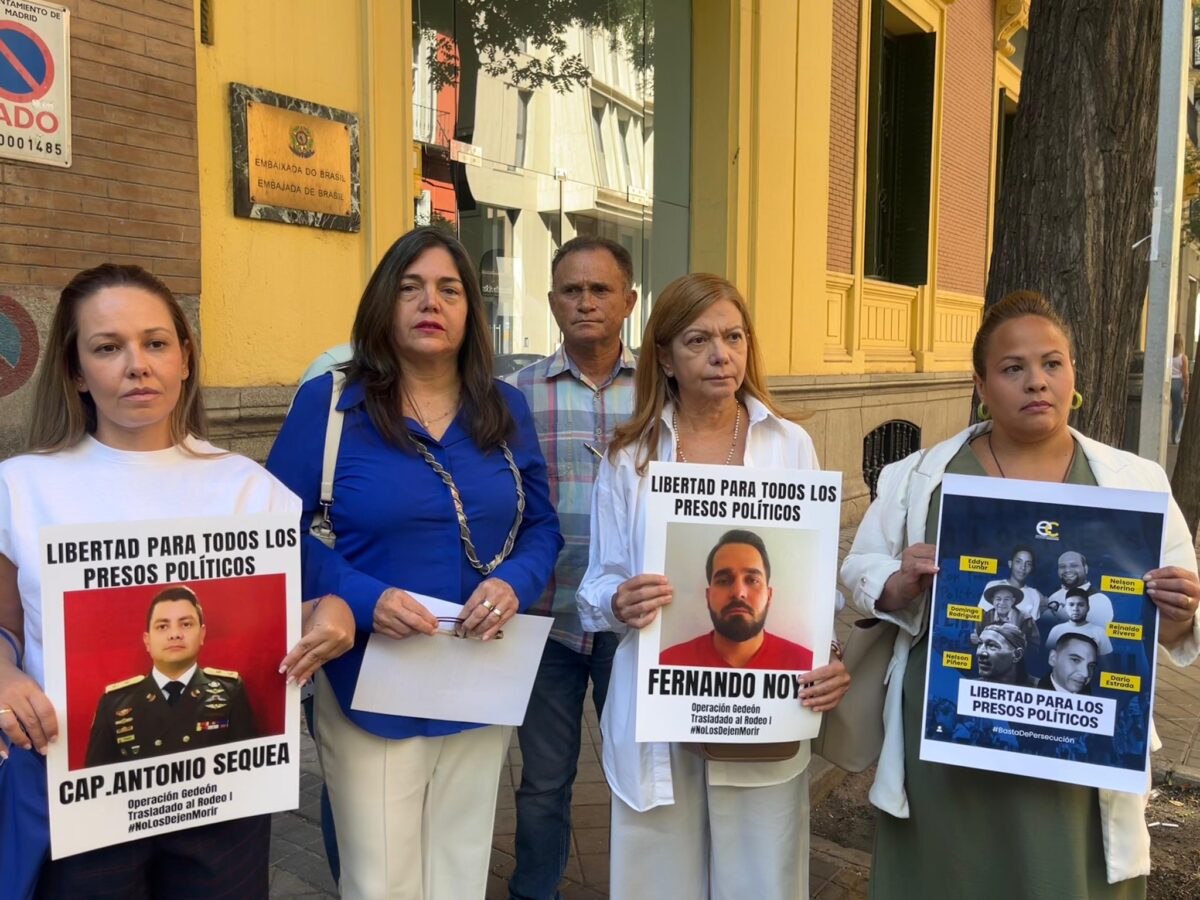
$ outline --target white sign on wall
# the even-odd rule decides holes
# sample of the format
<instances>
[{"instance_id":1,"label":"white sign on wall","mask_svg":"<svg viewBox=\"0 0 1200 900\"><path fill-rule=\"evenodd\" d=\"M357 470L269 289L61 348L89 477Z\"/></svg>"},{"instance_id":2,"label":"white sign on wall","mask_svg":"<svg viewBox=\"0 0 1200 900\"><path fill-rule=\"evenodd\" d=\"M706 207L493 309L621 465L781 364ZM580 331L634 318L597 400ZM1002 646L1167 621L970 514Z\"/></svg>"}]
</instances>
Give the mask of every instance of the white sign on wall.
<instances>
[{"instance_id":1,"label":"white sign on wall","mask_svg":"<svg viewBox=\"0 0 1200 900\"><path fill-rule=\"evenodd\" d=\"M62 6L30 0L0 0L0 157L66 167L71 165L69 11Z\"/></svg>"}]
</instances>

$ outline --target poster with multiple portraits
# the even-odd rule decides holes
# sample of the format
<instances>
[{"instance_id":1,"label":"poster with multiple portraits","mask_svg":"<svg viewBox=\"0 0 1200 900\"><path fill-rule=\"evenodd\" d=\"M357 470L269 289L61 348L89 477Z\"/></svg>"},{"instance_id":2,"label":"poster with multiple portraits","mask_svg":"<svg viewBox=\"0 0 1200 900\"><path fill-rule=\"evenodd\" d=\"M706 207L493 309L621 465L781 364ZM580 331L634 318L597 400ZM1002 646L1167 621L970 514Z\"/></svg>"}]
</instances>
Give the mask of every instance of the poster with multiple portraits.
<instances>
[{"instance_id":1,"label":"poster with multiple portraits","mask_svg":"<svg viewBox=\"0 0 1200 900\"><path fill-rule=\"evenodd\" d=\"M813 738L819 729L820 716L803 708L797 696L805 673L828 663L833 628L841 491L841 473L651 462L644 553L644 571L666 575L673 589L673 599L638 636L637 741L760 743Z\"/></svg>"},{"instance_id":2,"label":"poster with multiple portraits","mask_svg":"<svg viewBox=\"0 0 1200 900\"><path fill-rule=\"evenodd\" d=\"M60 732L47 757L52 855L56 858L181 829L298 806L299 689L288 685L278 666L300 631L299 533L291 514L257 515L49 527L41 531L43 620L46 693L58 712Z\"/></svg>"},{"instance_id":3,"label":"poster with multiple portraits","mask_svg":"<svg viewBox=\"0 0 1200 900\"><path fill-rule=\"evenodd\" d=\"M1158 618L1142 577L1160 565L1168 502L1167 494L948 475L943 480L935 579L931 602L927 680L920 757L924 760L1142 794L1147 789Z\"/></svg>"}]
</instances>

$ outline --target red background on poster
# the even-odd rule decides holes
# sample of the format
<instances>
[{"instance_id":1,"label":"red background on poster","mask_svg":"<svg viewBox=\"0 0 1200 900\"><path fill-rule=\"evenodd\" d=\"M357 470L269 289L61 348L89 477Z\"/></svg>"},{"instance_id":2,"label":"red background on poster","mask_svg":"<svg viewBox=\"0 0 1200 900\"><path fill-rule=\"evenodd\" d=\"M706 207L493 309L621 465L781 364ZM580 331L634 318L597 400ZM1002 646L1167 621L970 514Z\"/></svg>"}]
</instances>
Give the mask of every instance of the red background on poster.
<instances>
[{"instance_id":1,"label":"red background on poster","mask_svg":"<svg viewBox=\"0 0 1200 900\"><path fill-rule=\"evenodd\" d=\"M286 693L285 679L277 670L286 650L286 576L280 573L184 583L195 591L204 611L206 637L199 656L198 665L237 671L242 677L261 736L283 734ZM64 596L64 620L70 769L83 768L94 714L106 686L150 671L152 664L143 644L148 606L155 595L169 584L66 592Z\"/></svg>"}]
</instances>

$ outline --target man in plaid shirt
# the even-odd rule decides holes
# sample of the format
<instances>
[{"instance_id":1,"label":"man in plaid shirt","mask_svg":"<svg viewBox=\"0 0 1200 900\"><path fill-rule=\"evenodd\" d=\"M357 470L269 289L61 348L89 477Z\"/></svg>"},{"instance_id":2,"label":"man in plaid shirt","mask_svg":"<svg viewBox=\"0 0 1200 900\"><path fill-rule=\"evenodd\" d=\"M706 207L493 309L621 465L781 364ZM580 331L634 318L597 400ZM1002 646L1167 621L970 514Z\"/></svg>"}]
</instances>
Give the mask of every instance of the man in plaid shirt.
<instances>
[{"instance_id":1,"label":"man in plaid shirt","mask_svg":"<svg viewBox=\"0 0 1200 900\"><path fill-rule=\"evenodd\" d=\"M523 392L532 410L549 471L550 488L566 543L546 592L528 612L554 617L523 724L518 733L523 763L522 781L516 795L516 866L508 885L511 899L546 900L559 897L558 889L568 857L571 837L571 798L581 740L581 721L589 677L597 714L601 713L618 638L614 633L584 633L576 609L575 594L588 563L590 505L593 481L614 428L629 418L633 411L635 359L620 338L623 325L636 303L631 255L625 248L606 238L583 236L567 241L554 256L549 304L564 339L555 353L506 379Z\"/></svg>"}]
</instances>

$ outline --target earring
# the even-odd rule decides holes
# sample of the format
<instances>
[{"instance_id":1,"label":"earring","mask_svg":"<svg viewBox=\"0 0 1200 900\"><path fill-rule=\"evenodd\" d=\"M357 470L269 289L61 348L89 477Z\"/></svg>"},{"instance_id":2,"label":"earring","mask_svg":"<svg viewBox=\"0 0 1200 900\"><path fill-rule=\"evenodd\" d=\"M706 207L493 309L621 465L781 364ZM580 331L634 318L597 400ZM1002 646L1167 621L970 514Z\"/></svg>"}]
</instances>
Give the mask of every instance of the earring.
<instances>
[{"instance_id":1,"label":"earring","mask_svg":"<svg viewBox=\"0 0 1200 900\"><path fill-rule=\"evenodd\" d=\"M985 403L981 401L977 406L976 410L977 416L981 421L986 421L991 418L990 411Z\"/></svg>"},{"instance_id":2,"label":"earring","mask_svg":"<svg viewBox=\"0 0 1200 900\"><path fill-rule=\"evenodd\" d=\"M1072 400L1070 407L1072 411L1078 410L1083 406L1083 395L1078 391L1073 391Z\"/></svg>"},{"instance_id":3,"label":"earring","mask_svg":"<svg viewBox=\"0 0 1200 900\"><path fill-rule=\"evenodd\" d=\"M669 369L666 367L661 367L665 377L669 379L674 377L673 370Z\"/></svg>"}]
</instances>

